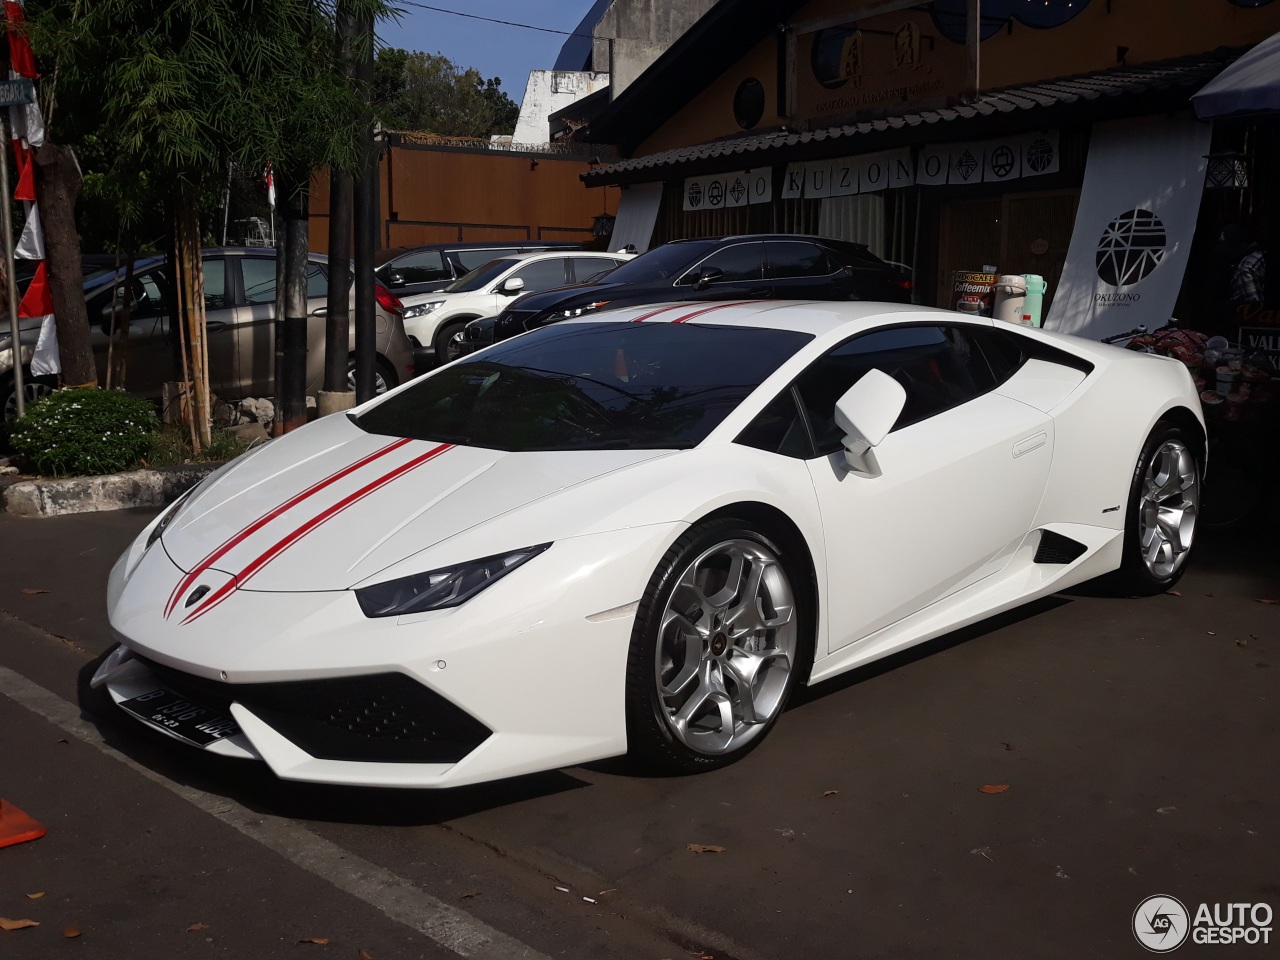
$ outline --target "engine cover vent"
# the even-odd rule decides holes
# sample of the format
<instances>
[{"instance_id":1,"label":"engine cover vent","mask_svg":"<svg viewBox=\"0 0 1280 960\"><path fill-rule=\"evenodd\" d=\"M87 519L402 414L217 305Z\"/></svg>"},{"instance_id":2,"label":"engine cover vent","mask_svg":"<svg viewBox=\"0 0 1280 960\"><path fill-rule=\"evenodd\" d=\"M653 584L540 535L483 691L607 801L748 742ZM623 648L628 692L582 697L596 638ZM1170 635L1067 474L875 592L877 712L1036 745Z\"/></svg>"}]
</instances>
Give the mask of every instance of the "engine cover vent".
<instances>
[{"instance_id":1,"label":"engine cover vent","mask_svg":"<svg viewBox=\"0 0 1280 960\"><path fill-rule=\"evenodd\" d=\"M1042 534L1034 559L1034 563L1051 564L1070 564L1085 553L1087 549L1085 545L1065 536L1046 530Z\"/></svg>"}]
</instances>

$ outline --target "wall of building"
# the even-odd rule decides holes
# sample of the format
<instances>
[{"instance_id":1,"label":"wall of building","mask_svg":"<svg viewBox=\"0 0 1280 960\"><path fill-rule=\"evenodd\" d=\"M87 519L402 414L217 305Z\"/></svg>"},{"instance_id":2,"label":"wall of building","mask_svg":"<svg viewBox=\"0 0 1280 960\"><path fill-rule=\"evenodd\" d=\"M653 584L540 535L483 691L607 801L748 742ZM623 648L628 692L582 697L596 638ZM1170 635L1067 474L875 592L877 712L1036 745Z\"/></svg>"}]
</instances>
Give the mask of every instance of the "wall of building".
<instances>
[{"instance_id":1,"label":"wall of building","mask_svg":"<svg viewBox=\"0 0 1280 960\"><path fill-rule=\"evenodd\" d=\"M714 4L717 0L614 0L593 31L593 67L597 72L611 72L612 93L615 97L633 81Z\"/></svg>"},{"instance_id":2,"label":"wall of building","mask_svg":"<svg viewBox=\"0 0 1280 960\"><path fill-rule=\"evenodd\" d=\"M394 143L382 157L379 165L380 219L379 243L383 247L406 246L439 241L529 239L592 241L593 218L602 213L616 214L620 194L617 187L585 188L578 177L589 169L586 160L536 153ZM328 178L319 174L313 182L310 231L311 248L324 253L328 248Z\"/></svg>"},{"instance_id":3,"label":"wall of building","mask_svg":"<svg viewBox=\"0 0 1280 960\"><path fill-rule=\"evenodd\" d=\"M777 40L765 40L711 86L695 95L659 130L636 150L637 156L743 133L733 115L733 97L742 81L754 77L766 93L765 113L753 129L775 128L783 124L799 129L827 127L856 119L937 107L960 98L970 82L966 46L947 35L928 12L906 10L860 21L861 40L837 26L797 31L795 47L796 105L790 116L778 101ZM1250 8L1223 0L1072 0L1070 20L1048 28L1030 27L1015 18L981 43L980 88L992 89L1117 66L1121 58L1129 65L1257 42L1280 30L1280 1ZM836 0L812 0L791 19L792 26L853 19L858 9L875 4ZM815 69L814 45L823 48L816 60L826 64L825 84Z\"/></svg>"},{"instance_id":4,"label":"wall of building","mask_svg":"<svg viewBox=\"0 0 1280 960\"><path fill-rule=\"evenodd\" d=\"M540 145L549 142L548 116L609 85L609 74L596 72L537 70L530 73L513 137L514 143Z\"/></svg>"}]
</instances>

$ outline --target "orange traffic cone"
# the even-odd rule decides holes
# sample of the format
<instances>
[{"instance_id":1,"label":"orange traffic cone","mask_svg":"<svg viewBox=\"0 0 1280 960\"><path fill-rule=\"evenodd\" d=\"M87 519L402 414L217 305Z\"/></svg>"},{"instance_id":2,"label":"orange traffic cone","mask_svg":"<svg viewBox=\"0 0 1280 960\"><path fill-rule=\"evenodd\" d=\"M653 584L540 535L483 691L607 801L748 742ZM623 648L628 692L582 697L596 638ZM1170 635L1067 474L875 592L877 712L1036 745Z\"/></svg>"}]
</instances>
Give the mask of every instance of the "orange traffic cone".
<instances>
[{"instance_id":1,"label":"orange traffic cone","mask_svg":"<svg viewBox=\"0 0 1280 960\"><path fill-rule=\"evenodd\" d=\"M0 798L0 848L37 839L45 835L46 829L44 825L38 822L19 809Z\"/></svg>"}]
</instances>

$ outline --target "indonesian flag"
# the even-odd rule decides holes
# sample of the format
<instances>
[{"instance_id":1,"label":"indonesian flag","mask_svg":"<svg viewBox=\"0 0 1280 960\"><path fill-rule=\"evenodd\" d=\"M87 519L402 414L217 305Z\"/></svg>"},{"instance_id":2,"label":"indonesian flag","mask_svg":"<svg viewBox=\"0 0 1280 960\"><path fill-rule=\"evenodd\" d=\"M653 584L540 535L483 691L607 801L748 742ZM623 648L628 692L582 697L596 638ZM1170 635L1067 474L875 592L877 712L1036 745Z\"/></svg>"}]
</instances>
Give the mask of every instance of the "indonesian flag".
<instances>
[{"instance_id":1,"label":"indonesian flag","mask_svg":"<svg viewBox=\"0 0 1280 960\"><path fill-rule=\"evenodd\" d=\"M46 264L41 262L19 305L18 316L22 319L37 318L41 320L40 332L31 363L31 372L36 376L56 374L61 371L54 316L54 311L50 287L48 281Z\"/></svg>"},{"instance_id":2,"label":"indonesian flag","mask_svg":"<svg viewBox=\"0 0 1280 960\"><path fill-rule=\"evenodd\" d=\"M5 0L4 5L8 28L7 32L10 50L10 61L13 71L20 76L33 79L37 77L32 47L24 31L24 13L22 4L13 0Z\"/></svg>"},{"instance_id":3,"label":"indonesian flag","mask_svg":"<svg viewBox=\"0 0 1280 960\"><path fill-rule=\"evenodd\" d=\"M276 204L276 194L271 163L268 162L265 169L264 177L267 190L267 197L269 205L274 208Z\"/></svg>"},{"instance_id":4,"label":"indonesian flag","mask_svg":"<svg viewBox=\"0 0 1280 960\"><path fill-rule=\"evenodd\" d=\"M38 207L33 203L28 202L24 205L28 208L27 219L14 253L15 257L19 259L43 261L46 256L41 221Z\"/></svg>"}]
</instances>

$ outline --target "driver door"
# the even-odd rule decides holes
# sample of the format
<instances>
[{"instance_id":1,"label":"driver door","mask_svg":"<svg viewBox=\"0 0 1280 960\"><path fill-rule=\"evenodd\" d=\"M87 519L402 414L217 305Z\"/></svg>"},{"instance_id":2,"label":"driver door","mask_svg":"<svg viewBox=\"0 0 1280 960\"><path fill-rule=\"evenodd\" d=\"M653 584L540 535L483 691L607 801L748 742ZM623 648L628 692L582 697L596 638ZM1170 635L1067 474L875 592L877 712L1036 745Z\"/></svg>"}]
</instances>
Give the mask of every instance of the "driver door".
<instances>
[{"instance_id":1,"label":"driver door","mask_svg":"<svg viewBox=\"0 0 1280 960\"><path fill-rule=\"evenodd\" d=\"M808 461L822 514L827 550L827 591L830 651L863 638L1003 568L1031 526L1044 491L1052 459L1053 423L1047 414L993 392L998 382L980 347L983 330L965 324L891 327L855 337L818 360L796 384L813 428L820 458ZM847 467L833 414L835 403L866 371L874 367L894 377L907 391L907 405L892 431L874 451L879 475L856 473Z\"/></svg>"}]
</instances>

